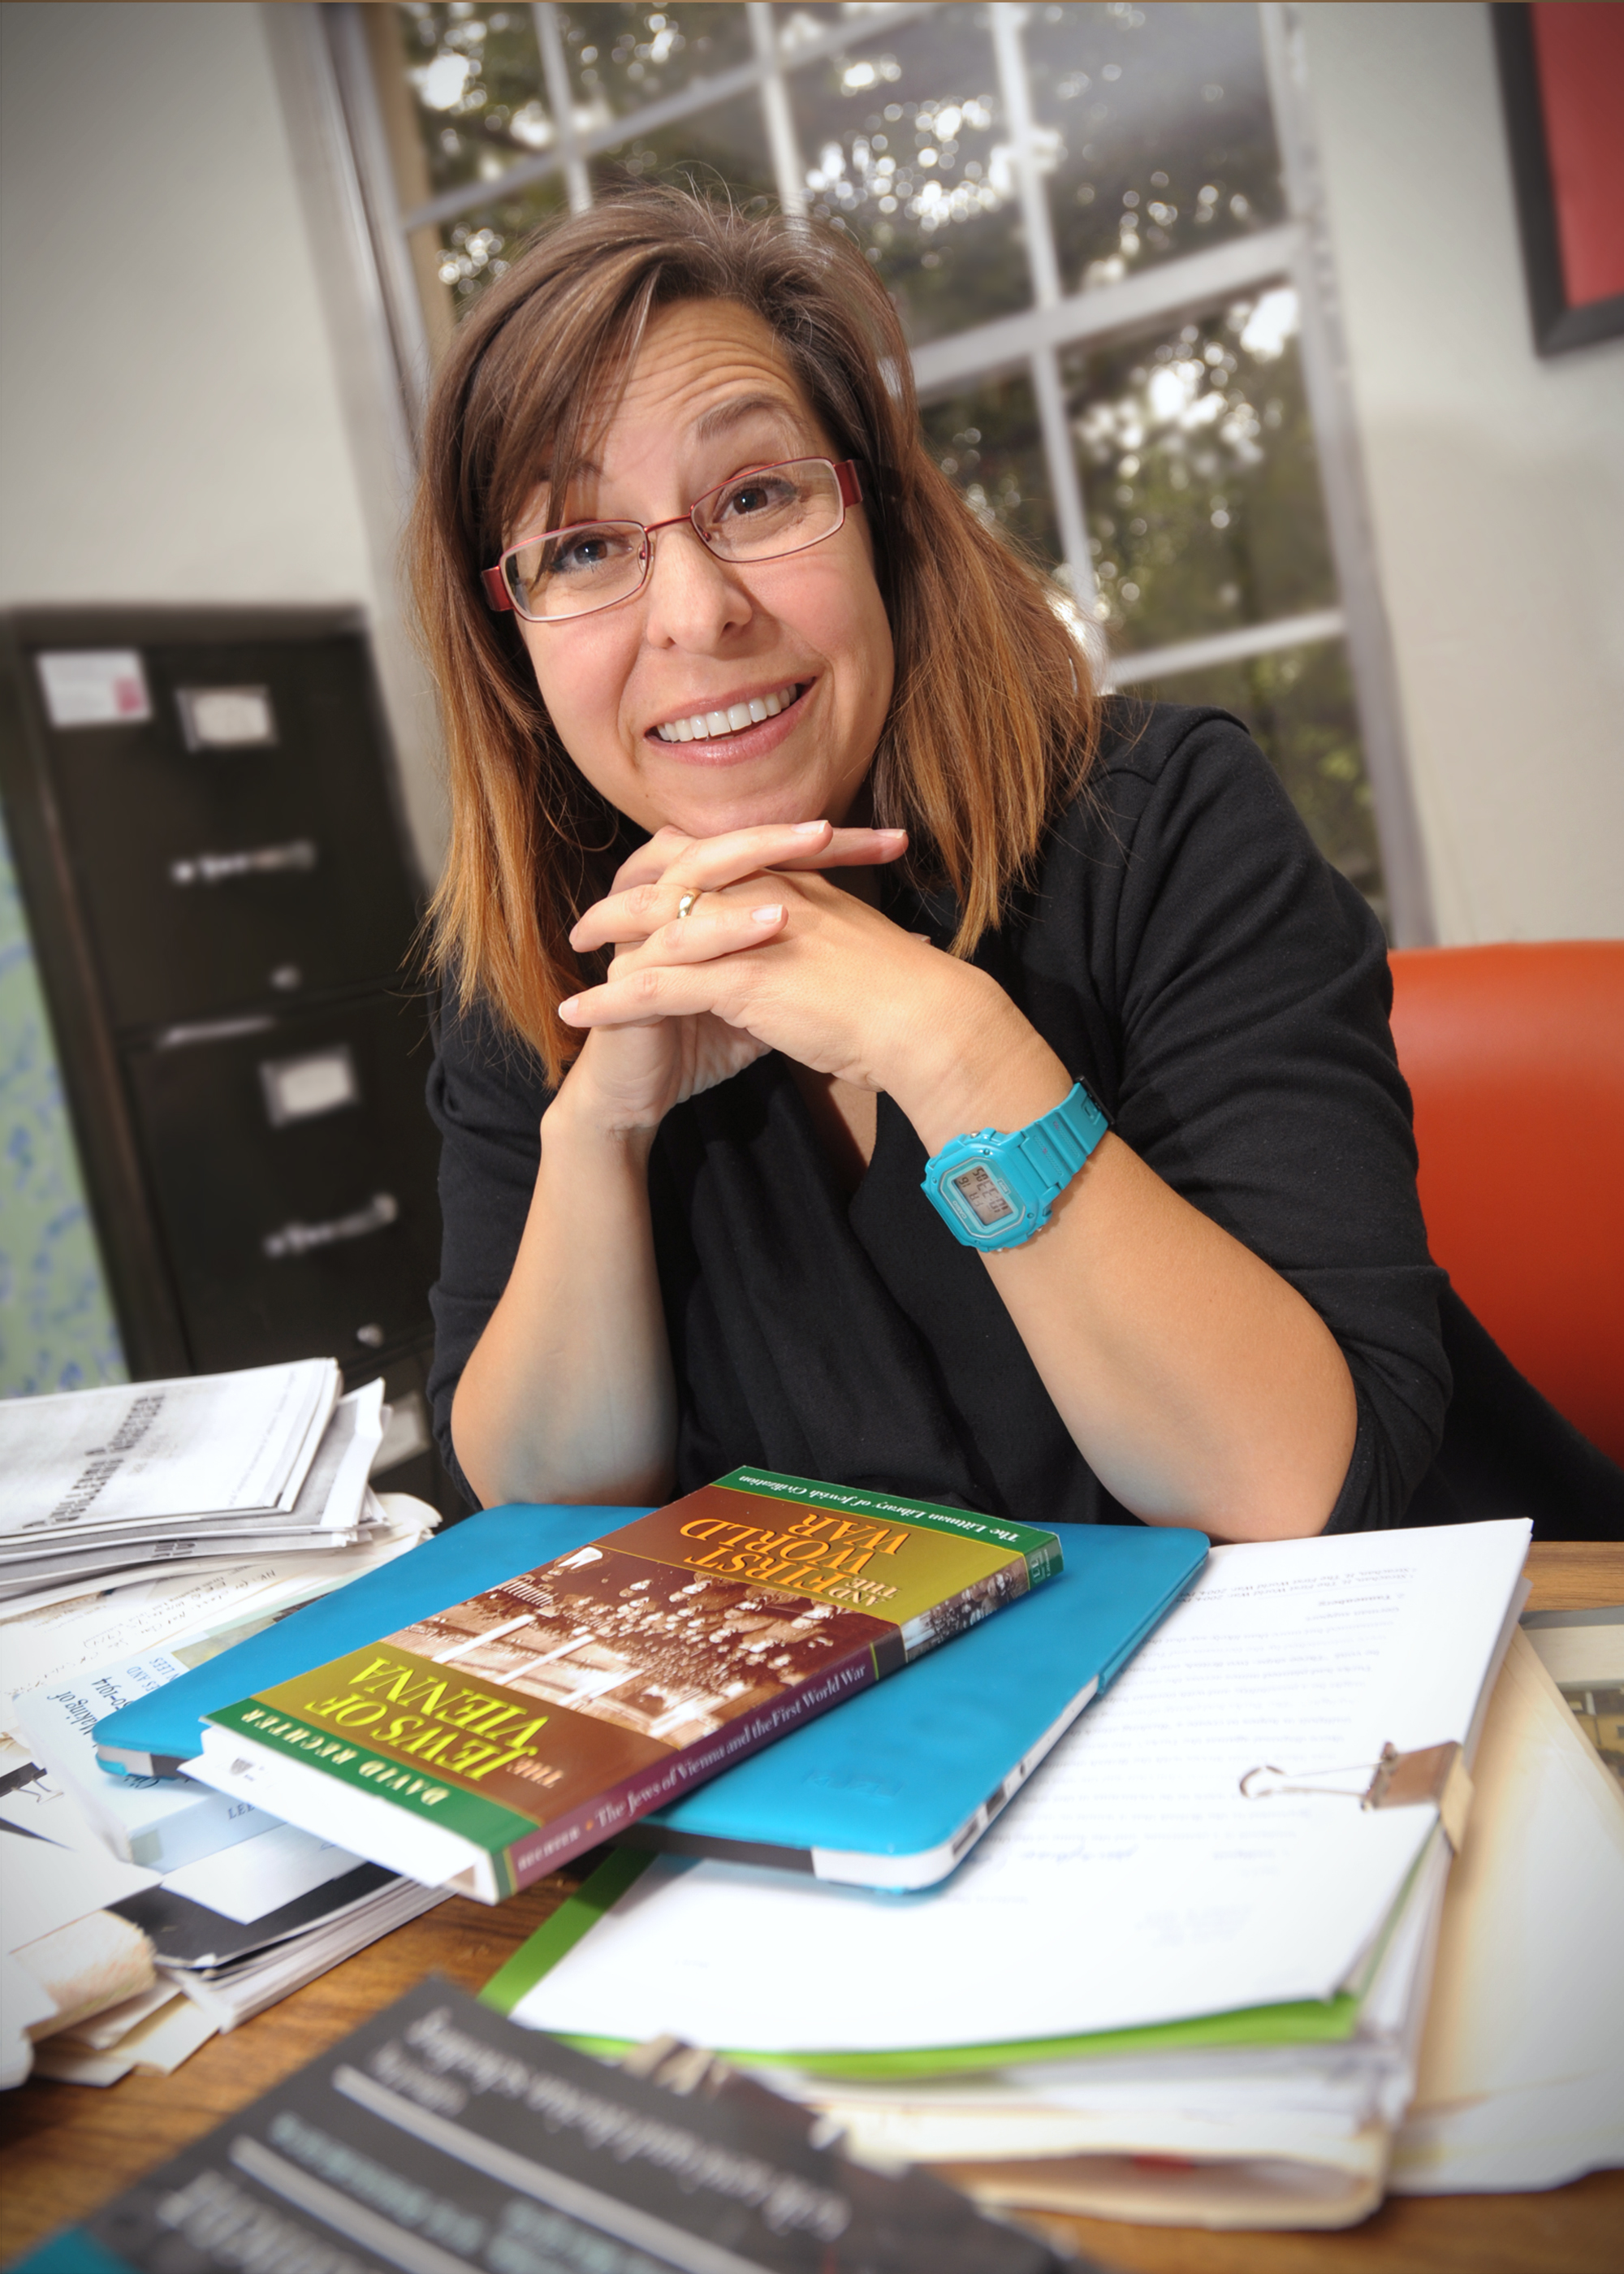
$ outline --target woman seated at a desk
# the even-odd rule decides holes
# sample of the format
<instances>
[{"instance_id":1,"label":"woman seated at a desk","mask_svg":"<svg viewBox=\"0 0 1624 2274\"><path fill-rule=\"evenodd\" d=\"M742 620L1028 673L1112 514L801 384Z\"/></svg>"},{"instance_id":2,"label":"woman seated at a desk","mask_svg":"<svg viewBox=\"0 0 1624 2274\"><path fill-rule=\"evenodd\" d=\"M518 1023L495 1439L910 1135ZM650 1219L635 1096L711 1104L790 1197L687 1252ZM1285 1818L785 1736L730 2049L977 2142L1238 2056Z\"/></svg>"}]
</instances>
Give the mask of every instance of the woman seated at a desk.
<instances>
[{"instance_id":1,"label":"woman seated at a desk","mask_svg":"<svg viewBox=\"0 0 1624 2274\"><path fill-rule=\"evenodd\" d=\"M1239 1540L1395 1524L1438 1446L1448 1391L1377 920L1316 851L1265 759L1227 714L1101 697L1049 584L988 531L926 452L902 337L883 287L839 235L650 192L560 225L485 295L463 324L430 414L416 543L420 599L447 718L454 838L436 922L448 984L431 1098L444 1134L435 1406L441 1435L477 1501L654 1502L744 1464L891 1488L1047 1524L1142 1517Z\"/></svg>"}]
</instances>

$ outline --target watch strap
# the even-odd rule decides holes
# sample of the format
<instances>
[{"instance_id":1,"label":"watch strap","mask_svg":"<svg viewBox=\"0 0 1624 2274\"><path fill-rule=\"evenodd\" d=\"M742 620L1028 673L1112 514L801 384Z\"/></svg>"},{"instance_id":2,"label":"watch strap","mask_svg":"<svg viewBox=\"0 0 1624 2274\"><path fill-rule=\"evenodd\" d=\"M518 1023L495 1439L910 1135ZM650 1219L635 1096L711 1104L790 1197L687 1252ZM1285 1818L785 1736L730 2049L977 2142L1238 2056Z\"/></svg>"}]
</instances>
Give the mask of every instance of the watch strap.
<instances>
[{"instance_id":1,"label":"watch strap","mask_svg":"<svg viewBox=\"0 0 1624 2274\"><path fill-rule=\"evenodd\" d=\"M1044 1188L1046 1209L1079 1172L1109 1127L1110 1122L1079 1081L1061 1103L1016 1133L1015 1148Z\"/></svg>"}]
</instances>

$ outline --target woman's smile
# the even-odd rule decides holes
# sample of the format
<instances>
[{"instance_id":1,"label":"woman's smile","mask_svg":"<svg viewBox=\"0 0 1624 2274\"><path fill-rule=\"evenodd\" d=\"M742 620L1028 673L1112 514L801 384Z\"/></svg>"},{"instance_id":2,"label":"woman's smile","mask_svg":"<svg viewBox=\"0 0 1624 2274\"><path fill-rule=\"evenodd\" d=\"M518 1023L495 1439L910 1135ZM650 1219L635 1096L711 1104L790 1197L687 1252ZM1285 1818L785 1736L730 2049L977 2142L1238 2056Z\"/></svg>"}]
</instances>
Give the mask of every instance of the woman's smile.
<instances>
[{"instance_id":1,"label":"woman's smile","mask_svg":"<svg viewBox=\"0 0 1624 2274\"><path fill-rule=\"evenodd\" d=\"M805 700L816 683L808 679L778 685L764 693L729 694L650 730L649 737L672 751L680 764L723 765L742 764L767 756L808 720Z\"/></svg>"},{"instance_id":2,"label":"woman's smile","mask_svg":"<svg viewBox=\"0 0 1624 2274\"><path fill-rule=\"evenodd\" d=\"M732 696L708 703L690 713L659 725L651 731L665 742L686 742L719 740L735 735L790 710L805 691L806 683L792 682L762 695Z\"/></svg>"}]
</instances>

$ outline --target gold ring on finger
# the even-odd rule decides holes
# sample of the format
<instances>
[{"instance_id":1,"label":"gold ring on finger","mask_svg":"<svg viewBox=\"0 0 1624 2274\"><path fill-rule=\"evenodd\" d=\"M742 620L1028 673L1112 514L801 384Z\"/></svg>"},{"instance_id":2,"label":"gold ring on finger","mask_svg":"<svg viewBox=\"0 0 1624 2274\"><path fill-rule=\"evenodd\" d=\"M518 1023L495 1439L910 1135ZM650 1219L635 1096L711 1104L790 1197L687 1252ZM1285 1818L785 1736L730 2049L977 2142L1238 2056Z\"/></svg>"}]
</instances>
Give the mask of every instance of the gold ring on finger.
<instances>
[{"instance_id":1,"label":"gold ring on finger","mask_svg":"<svg viewBox=\"0 0 1624 2274\"><path fill-rule=\"evenodd\" d=\"M677 916L679 921L684 921L688 918L697 900L702 895L702 891L690 890L683 892L679 900Z\"/></svg>"}]
</instances>

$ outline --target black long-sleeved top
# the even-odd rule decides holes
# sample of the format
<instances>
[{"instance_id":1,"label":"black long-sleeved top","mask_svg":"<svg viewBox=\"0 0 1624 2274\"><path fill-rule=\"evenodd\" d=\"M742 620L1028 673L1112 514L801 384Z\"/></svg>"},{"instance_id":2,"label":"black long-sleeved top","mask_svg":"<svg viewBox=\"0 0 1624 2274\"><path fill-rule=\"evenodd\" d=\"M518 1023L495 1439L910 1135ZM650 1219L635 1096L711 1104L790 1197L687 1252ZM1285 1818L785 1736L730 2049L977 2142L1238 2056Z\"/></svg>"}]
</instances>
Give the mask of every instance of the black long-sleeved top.
<instances>
[{"instance_id":1,"label":"black long-sleeved top","mask_svg":"<svg viewBox=\"0 0 1624 2274\"><path fill-rule=\"evenodd\" d=\"M1397 1524L1440 1442L1450 1382L1438 1329L1442 1273L1430 1262L1416 1190L1409 1103L1387 1028L1391 991L1380 930L1363 898L1319 855L1267 760L1227 713L1116 700L1088 789L1050 832L1031 884L975 956L1112 1115L1116 1133L1172 1187L1277 1269L1319 1311L1342 1347L1357 1392L1357 1443L1329 1528L1344 1531ZM657 1256L680 1397L676 1488L685 1492L743 1462L853 1485L880 1486L1045 1524L1124 1519L1069 1436L977 1254L955 1240L920 1190L926 1152L901 1111L882 1094L872 1163L849 1200L823 1149L786 1062L775 1054L665 1117L649 1168ZM479 1014L445 1020L428 1096L444 1140L440 1182L445 1234L431 1396L445 1454L454 1388L510 1273L531 1197L548 1089L535 1061ZM944 945L955 927L953 909L881 871L885 913Z\"/></svg>"}]
</instances>

